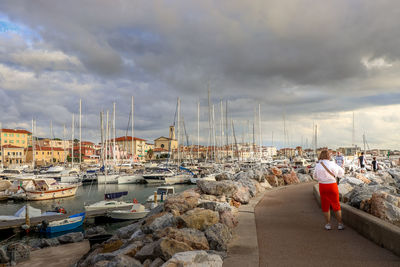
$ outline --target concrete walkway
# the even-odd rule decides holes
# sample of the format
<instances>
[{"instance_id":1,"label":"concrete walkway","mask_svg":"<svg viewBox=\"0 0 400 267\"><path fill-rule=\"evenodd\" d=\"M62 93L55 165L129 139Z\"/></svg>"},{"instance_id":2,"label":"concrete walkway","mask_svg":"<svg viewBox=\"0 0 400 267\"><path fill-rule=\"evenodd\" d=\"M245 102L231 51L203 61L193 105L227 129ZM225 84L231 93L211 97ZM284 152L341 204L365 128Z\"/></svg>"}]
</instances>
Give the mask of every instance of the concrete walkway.
<instances>
[{"instance_id":1,"label":"concrete walkway","mask_svg":"<svg viewBox=\"0 0 400 267\"><path fill-rule=\"evenodd\" d=\"M324 217L313 196L313 182L286 187L281 190L274 190L266 193L255 209L255 214L259 252L259 260L260 266L376 266L400 266L400 258L363 237L350 228L340 231L336 230L337 222L332 218L333 230L329 231L324 230Z\"/></svg>"}]
</instances>

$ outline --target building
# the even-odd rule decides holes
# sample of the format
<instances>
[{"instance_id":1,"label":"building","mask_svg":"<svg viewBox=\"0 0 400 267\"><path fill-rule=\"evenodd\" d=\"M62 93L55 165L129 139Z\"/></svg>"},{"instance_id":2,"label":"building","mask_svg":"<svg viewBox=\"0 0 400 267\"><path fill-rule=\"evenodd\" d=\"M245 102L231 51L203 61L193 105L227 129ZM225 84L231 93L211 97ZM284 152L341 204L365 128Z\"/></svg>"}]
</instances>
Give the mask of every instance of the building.
<instances>
[{"instance_id":1,"label":"building","mask_svg":"<svg viewBox=\"0 0 400 267\"><path fill-rule=\"evenodd\" d=\"M116 153L119 151L120 156L116 156L116 157L121 159L128 158L132 158L132 141L133 143L133 149L134 161L144 161L146 157L146 142L147 140L135 137L133 139L132 136L124 136L122 137L115 138L116 147L118 147ZM111 150L113 149L113 143L114 139L112 139L108 142L110 142Z\"/></svg>"},{"instance_id":2,"label":"building","mask_svg":"<svg viewBox=\"0 0 400 267\"><path fill-rule=\"evenodd\" d=\"M357 146L353 146L351 147L341 147L336 150L340 152L345 156L352 156L357 155L361 152L361 148Z\"/></svg>"},{"instance_id":3,"label":"building","mask_svg":"<svg viewBox=\"0 0 400 267\"><path fill-rule=\"evenodd\" d=\"M72 141L70 140L53 139L45 138L41 138L36 141L35 142L36 145L43 147L56 147L66 149L70 149L72 145Z\"/></svg>"},{"instance_id":4,"label":"building","mask_svg":"<svg viewBox=\"0 0 400 267\"><path fill-rule=\"evenodd\" d=\"M20 165L25 163L25 157L24 148L8 144L2 146L0 152L0 166L9 167Z\"/></svg>"},{"instance_id":5,"label":"building","mask_svg":"<svg viewBox=\"0 0 400 267\"><path fill-rule=\"evenodd\" d=\"M66 161L66 157L68 152L63 149L64 148L52 147L45 147L35 146L35 156L34 154L35 161L35 165L38 166L43 166L58 163L63 163ZM33 158L33 154L32 147L27 148L26 157L26 162L32 162Z\"/></svg>"},{"instance_id":6,"label":"building","mask_svg":"<svg viewBox=\"0 0 400 267\"><path fill-rule=\"evenodd\" d=\"M178 148L178 142L175 138L175 130L174 126L170 126L169 133L169 138L162 136L154 140L154 147L155 149L160 148L165 150L170 151L174 150Z\"/></svg>"},{"instance_id":7,"label":"building","mask_svg":"<svg viewBox=\"0 0 400 267\"><path fill-rule=\"evenodd\" d=\"M17 129L0 129L0 146L10 145L20 147L27 148L30 142L31 136L31 132L25 130Z\"/></svg>"}]
</instances>

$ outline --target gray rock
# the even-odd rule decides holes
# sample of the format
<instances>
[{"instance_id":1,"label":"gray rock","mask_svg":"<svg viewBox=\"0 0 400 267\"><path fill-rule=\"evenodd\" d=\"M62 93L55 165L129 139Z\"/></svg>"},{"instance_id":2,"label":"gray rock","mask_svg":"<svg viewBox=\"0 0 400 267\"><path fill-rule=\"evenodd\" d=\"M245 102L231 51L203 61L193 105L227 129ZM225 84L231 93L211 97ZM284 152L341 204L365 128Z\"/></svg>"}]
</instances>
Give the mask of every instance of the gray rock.
<instances>
[{"instance_id":1,"label":"gray rock","mask_svg":"<svg viewBox=\"0 0 400 267\"><path fill-rule=\"evenodd\" d=\"M208 202L204 202L199 204L198 207L200 208L207 209L215 211L216 206L218 202L214 201L210 201Z\"/></svg>"},{"instance_id":2,"label":"gray rock","mask_svg":"<svg viewBox=\"0 0 400 267\"><path fill-rule=\"evenodd\" d=\"M177 266L194 267L222 267L223 262L220 256L215 254L209 254L204 251L188 251L184 252L177 253L170 259L161 266L164 267L173 267Z\"/></svg>"},{"instance_id":3,"label":"gray rock","mask_svg":"<svg viewBox=\"0 0 400 267\"><path fill-rule=\"evenodd\" d=\"M393 193L395 194L397 192L396 188L389 186L374 185L370 186L369 186L365 184L363 185L354 187L354 189L348 194L343 197L350 199L349 200L349 204L352 206L365 211L369 212L370 210L370 200L372 196L373 193L380 191L382 192Z\"/></svg>"},{"instance_id":4,"label":"gray rock","mask_svg":"<svg viewBox=\"0 0 400 267\"><path fill-rule=\"evenodd\" d=\"M156 207L150 210L150 211L146 217L147 218L152 216L156 214L158 214L164 211L164 203L160 204Z\"/></svg>"},{"instance_id":5,"label":"gray rock","mask_svg":"<svg viewBox=\"0 0 400 267\"><path fill-rule=\"evenodd\" d=\"M312 181L312 177L308 174L302 173L300 173L298 171L297 176L300 181L300 182L304 183L302 182L307 182Z\"/></svg>"},{"instance_id":6,"label":"gray rock","mask_svg":"<svg viewBox=\"0 0 400 267\"><path fill-rule=\"evenodd\" d=\"M233 199L243 204L245 204L249 203L251 195L250 194L248 187L242 186L244 185L239 184L238 187L238 189L232 196Z\"/></svg>"},{"instance_id":7,"label":"gray rock","mask_svg":"<svg viewBox=\"0 0 400 267\"><path fill-rule=\"evenodd\" d=\"M353 186L356 186L365 184L364 182L354 177L345 177L347 178L340 179L339 185L340 184L345 184L347 183Z\"/></svg>"},{"instance_id":8,"label":"gray rock","mask_svg":"<svg viewBox=\"0 0 400 267\"><path fill-rule=\"evenodd\" d=\"M112 259L110 263L107 264L107 267L143 267L143 265L137 260L131 257L124 255L118 255Z\"/></svg>"},{"instance_id":9,"label":"gray rock","mask_svg":"<svg viewBox=\"0 0 400 267\"><path fill-rule=\"evenodd\" d=\"M152 262L152 260L148 259L146 259L143 263L143 267L149 267Z\"/></svg>"},{"instance_id":10,"label":"gray rock","mask_svg":"<svg viewBox=\"0 0 400 267\"><path fill-rule=\"evenodd\" d=\"M89 265L87 266L92 266L98 262L103 261L110 261L114 259L115 255L111 253L100 253L96 255L94 255L94 256L91 260Z\"/></svg>"},{"instance_id":11,"label":"gray rock","mask_svg":"<svg viewBox=\"0 0 400 267\"><path fill-rule=\"evenodd\" d=\"M57 238L60 243L63 244L70 243L74 243L83 241L84 238L83 233L79 232L73 232L75 233L70 233L60 236Z\"/></svg>"},{"instance_id":12,"label":"gray rock","mask_svg":"<svg viewBox=\"0 0 400 267\"><path fill-rule=\"evenodd\" d=\"M41 246L41 248L48 247L58 246L60 243L58 239L56 238L50 238L48 239L42 239Z\"/></svg>"},{"instance_id":13,"label":"gray rock","mask_svg":"<svg viewBox=\"0 0 400 267\"><path fill-rule=\"evenodd\" d=\"M116 232L116 235L121 239L129 239L132 235L134 233L140 228L140 224L141 223L137 222L118 229Z\"/></svg>"},{"instance_id":14,"label":"gray rock","mask_svg":"<svg viewBox=\"0 0 400 267\"><path fill-rule=\"evenodd\" d=\"M232 207L228 204L230 203L224 202L217 202L217 204L215 208L215 211L219 212L228 211L232 211Z\"/></svg>"},{"instance_id":15,"label":"gray rock","mask_svg":"<svg viewBox=\"0 0 400 267\"><path fill-rule=\"evenodd\" d=\"M152 222L148 225L146 225L142 226L142 231L146 234L148 234L163 228L175 226L176 224L176 220L172 214L170 213L166 213L166 214L162 216L157 218Z\"/></svg>"},{"instance_id":16,"label":"gray rock","mask_svg":"<svg viewBox=\"0 0 400 267\"><path fill-rule=\"evenodd\" d=\"M223 259L225 259L228 255L226 251L222 251L210 250L205 251L209 254L214 254L218 255Z\"/></svg>"},{"instance_id":17,"label":"gray rock","mask_svg":"<svg viewBox=\"0 0 400 267\"><path fill-rule=\"evenodd\" d=\"M7 254L11 261L17 263L23 261L28 260L30 256L30 250L29 246L26 245L21 243L13 243L7 246Z\"/></svg>"},{"instance_id":18,"label":"gray rock","mask_svg":"<svg viewBox=\"0 0 400 267\"><path fill-rule=\"evenodd\" d=\"M146 245L142 248L136 253L135 258L142 262L143 261L147 259L149 259L153 260L161 256L160 245L161 240L159 240L157 241Z\"/></svg>"},{"instance_id":19,"label":"gray rock","mask_svg":"<svg viewBox=\"0 0 400 267\"><path fill-rule=\"evenodd\" d=\"M231 180L232 180L232 174L225 172L218 174L215 176L216 181Z\"/></svg>"},{"instance_id":20,"label":"gray rock","mask_svg":"<svg viewBox=\"0 0 400 267\"><path fill-rule=\"evenodd\" d=\"M150 265L149 267L159 267L163 265L164 263L164 261L160 258L156 258Z\"/></svg>"},{"instance_id":21,"label":"gray rock","mask_svg":"<svg viewBox=\"0 0 400 267\"><path fill-rule=\"evenodd\" d=\"M32 239L28 241L28 245L32 248L32 250L40 249L42 246L42 241L43 243L42 239Z\"/></svg>"},{"instance_id":22,"label":"gray rock","mask_svg":"<svg viewBox=\"0 0 400 267\"><path fill-rule=\"evenodd\" d=\"M205 234L208 241L211 249L219 251L226 251L228 242L232 239L232 235L229 229L226 225L219 223L218 223L209 227L205 230Z\"/></svg>"},{"instance_id":23,"label":"gray rock","mask_svg":"<svg viewBox=\"0 0 400 267\"><path fill-rule=\"evenodd\" d=\"M251 197L252 197L256 196L257 192L257 189L255 185L256 182L255 181L248 178L241 178L235 177L235 181L236 181L242 185L243 186L248 188Z\"/></svg>"},{"instance_id":24,"label":"gray rock","mask_svg":"<svg viewBox=\"0 0 400 267\"><path fill-rule=\"evenodd\" d=\"M237 186L236 185L233 181L227 180L217 182L217 181L198 180L197 183L198 188L204 193L206 194L218 196L223 196L231 197L233 193L237 190Z\"/></svg>"},{"instance_id":25,"label":"gray rock","mask_svg":"<svg viewBox=\"0 0 400 267\"><path fill-rule=\"evenodd\" d=\"M99 226L95 226L97 227L93 227L86 230L84 235L86 239L87 238L95 235L106 234L107 234L106 230L103 227Z\"/></svg>"},{"instance_id":26,"label":"gray rock","mask_svg":"<svg viewBox=\"0 0 400 267\"><path fill-rule=\"evenodd\" d=\"M144 234L141 229L139 229L133 233L130 238L131 239L133 239L143 236Z\"/></svg>"},{"instance_id":27,"label":"gray rock","mask_svg":"<svg viewBox=\"0 0 400 267\"><path fill-rule=\"evenodd\" d=\"M0 247L0 263L4 264L9 262L10 260L10 259L6 252L3 248Z\"/></svg>"}]
</instances>

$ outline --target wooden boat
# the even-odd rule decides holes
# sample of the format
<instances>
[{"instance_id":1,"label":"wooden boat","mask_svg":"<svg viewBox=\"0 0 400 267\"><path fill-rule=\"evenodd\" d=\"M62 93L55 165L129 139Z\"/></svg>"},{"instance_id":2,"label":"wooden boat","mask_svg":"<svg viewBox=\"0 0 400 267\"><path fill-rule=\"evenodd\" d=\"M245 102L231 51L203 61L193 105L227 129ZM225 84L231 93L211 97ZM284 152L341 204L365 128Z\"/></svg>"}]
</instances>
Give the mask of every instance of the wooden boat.
<instances>
[{"instance_id":1,"label":"wooden boat","mask_svg":"<svg viewBox=\"0 0 400 267\"><path fill-rule=\"evenodd\" d=\"M108 212L108 216L114 219L123 220L135 220L143 218L151 211L145 208L142 204L138 203L134 203L131 209L129 210L115 210Z\"/></svg>"},{"instance_id":2,"label":"wooden boat","mask_svg":"<svg viewBox=\"0 0 400 267\"><path fill-rule=\"evenodd\" d=\"M22 186L22 188L25 192L26 196L26 200L45 200L61 198L75 196L79 184L61 184L57 183L54 179L32 179L33 184L35 189L29 189Z\"/></svg>"},{"instance_id":3,"label":"wooden boat","mask_svg":"<svg viewBox=\"0 0 400 267\"><path fill-rule=\"evenodd\" d=\"M48 234L52 233L68 231L72 230L81 226L82 225L85 218L85 212L81 213L80 213L72 215L67 218L62 220L54 221L47 223L43 222L41 228L41 232L48 233Z\"/></svg>"}]
</instances>

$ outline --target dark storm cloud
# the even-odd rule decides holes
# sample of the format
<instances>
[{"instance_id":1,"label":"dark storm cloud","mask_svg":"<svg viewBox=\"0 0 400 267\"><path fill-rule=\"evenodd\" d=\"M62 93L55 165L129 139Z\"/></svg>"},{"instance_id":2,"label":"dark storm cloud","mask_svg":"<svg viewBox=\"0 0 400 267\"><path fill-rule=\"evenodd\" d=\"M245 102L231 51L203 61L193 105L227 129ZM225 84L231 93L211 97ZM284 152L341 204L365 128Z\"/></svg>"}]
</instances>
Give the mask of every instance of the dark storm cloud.
<instances>
[{"instance_id":1,"label":"dark storm cloud","mask_svg":"<svg viewBox=\"0 0 400 267\"><path fill-rule=\"evenodd\" d=\"M12 34L0 39L0 92L4 97L22 105L21 109L7 119L26 121L32 114L43 119L43 128L52 120L60 127L65 123L70 123L71 113L78 113L78 98L83 98L87 134L98 135L98 113L102 110L111 110L113 101L117 102L117 124L121 134L125 132L130 110L130 96L134 95L136 100L135 113L137 132L149 139L166 134L168 125L174 121L176 98L181 96L183 113L189 127L194 132L197 108L195 103L200 99L202 104L202 121L207 125L207 85L211 87L213 100L219 113L219 99L229 99L230 114L240 122L253 118L255 105L262 103L263 119L270 122L281 120L284 110L291 118L299 118L305 114L346 111L368 106L397 104L396 98L385 98L398 89L399 82L394 78L399 70L400 44L398 13L400 5L397 1L316 1L308 0L286 1L167 1L6 1L0 1L0 10L11 22L30 28L35 37L24 34ZM387 68L372 63L384 59L391 66ZM2 110L10 109L2 103Z\"/></svg>"}]
</instances>

